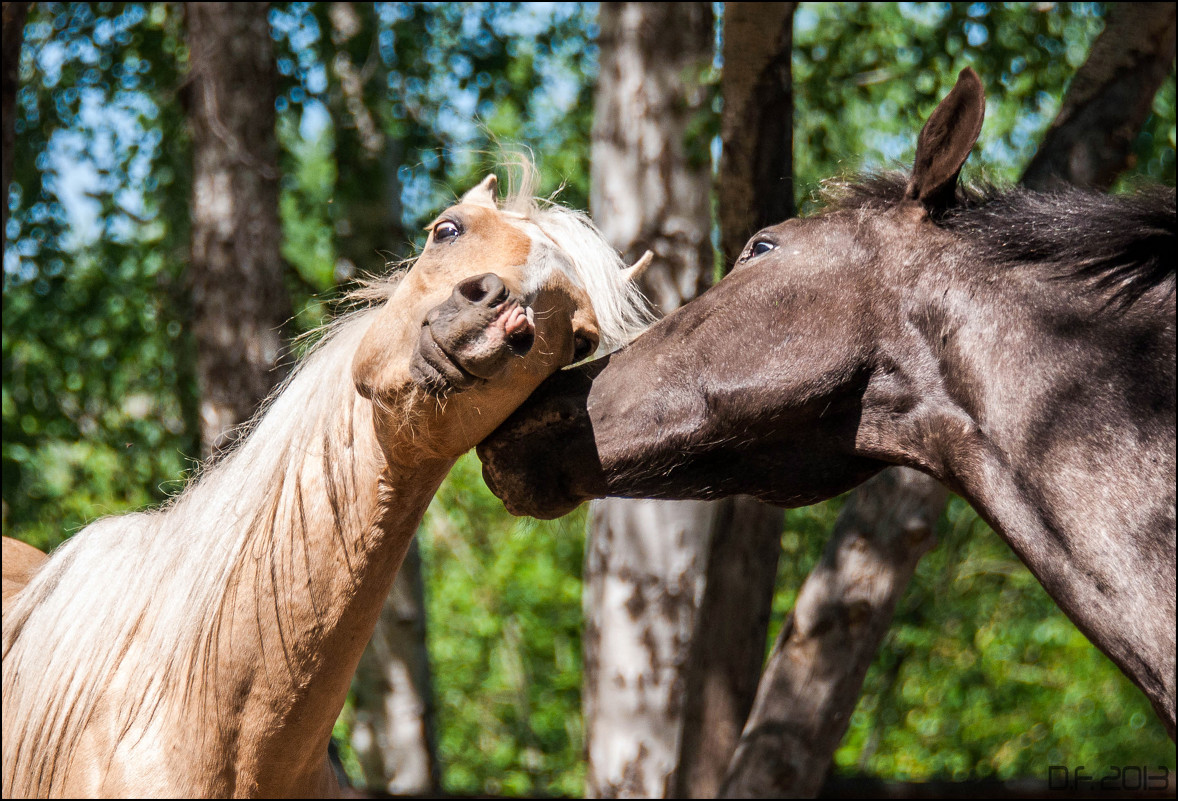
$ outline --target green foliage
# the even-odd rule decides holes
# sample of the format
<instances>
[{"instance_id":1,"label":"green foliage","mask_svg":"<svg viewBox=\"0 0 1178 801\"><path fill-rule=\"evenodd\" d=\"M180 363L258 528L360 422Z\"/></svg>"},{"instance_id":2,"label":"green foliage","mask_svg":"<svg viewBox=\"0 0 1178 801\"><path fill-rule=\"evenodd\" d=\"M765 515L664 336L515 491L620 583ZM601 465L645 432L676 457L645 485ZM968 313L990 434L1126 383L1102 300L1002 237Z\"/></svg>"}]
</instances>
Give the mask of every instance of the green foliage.
<instances>
[{"instance_id":1,"label":"green foliage","mask_svg":"<svg viewBox=\"0 0 1178 801\"><path fill-rule=\"evenodd\" d=\"M44 547L53 547L94 517L161 501L186 470L185 453L195 453L195 389L192 344L186 333L187 304L182 275L187 228L187 170L182 116L173 97L184 62L177 21L163 5L39 3L29 13L16 108L15 175L5 249L3 365L3 462L4 532ZM83 194L92 225L89 230L72 229L61 199L65 193Z\"/></svg>"},{"instance_id":2,"label":"green foliage","mask_svg":"<svg viewBox=\"0 0 1178 801\"><path fill-rule=\"evenodd\" d=\"M864 691L834 762L841 769L908 780L1033 777L1045 779L1048 765L1099 766L1144 764L1176 766L1173 745L1144 695L1072 625L1016 556L959 498L954 498L939 533L941 544L920 563L864 684Z\"/></svg>"},{"instance_id":3,"label":"green foliage","mask_svg":"<svg viewBox=\"0 0 1178 801\"><path fill-rule=\"evenodd\" d=\"M1176 114L1175 109L1175 69L1172 64L1170 74L1156 95L1151 108L1152 112L1135 140L1133 150L1133 165L1117 179L1113 187L1114 192L1126 191L1141 183L1157 182L1174 185L1175 177Z\"/></svg>"},{"instance_id":4,"label":"green foliage","mask_svg":"<svg viewBox=\"0 0 1178 801\"><path fill-rule=\"evenodd\" d=\"M305 138L299 133L294 114L279 114L277 127L282 175L279 210L283 234L282 257L292 269L287 272L287 286L295 313L294 327L299 334L311 331L327 321L336 284L336 249L330 216L338 170L332 151L331 128L326 128L313 138Z\"/></svg>"},{"instance_id":5,"label":"green foliage","mask_svg":"<svg viewBox=\"0 0 1178 801\"><path fill-rule=\"evenodd\" d=\"M777 589L773 598L771 623L766 646L766 657L770 652L785 618L792 609L804 581L819 560L830 532L846 499L845 495L813 506L787 510L781 541L782 548L778 565Z\"/></svg>"},{"instance_id":6,"label":"green foliage","mask_svg":"<svg viewBox=\"0 0 1178 801\"><path fill-rule=\"evenodd\" d=\"M585 530L583 510L550 523L509 517L483 484L478 460L470 453L460 461L430 507L422 527L422 554L426 566L429 650L437 679L436 694L441 731L438 754L446 768L444 790L456 794L581 795L584 774L580 697L581 675L581 577Z\"/></svg>"},{"instance_id":7,"label":"green foliage","mask_svg":"<svg viewBox=\"0 0 1178 801\"><path fill-rule=\"evenodd\" d=\"M910 166L917 135L929 113L954 84L959 70L971 65L979 74L987 90L987 112L977 151L965 171L1004 184L1017 182L1041 138L1057 114L1063 93L1103 25L1103 6L1091 3L1027 4L970 3L936 4L884 3L808 3L799 8L795 21L793 66L795 83L795 169L801 211L814 209L814 193L823 178L857 172ZM1130 175L1173 184L1174 78L1172 71L1137 142L1137 164Z\"/></svg>"},{"instance_id":8,"label":"green foliage","mask_svg":"<svg viewBox=\"0 0 1178 801\"><path fill-rule=\"evenodd\" d=\"M1072 625L1012 551L960 498L953 497L938 530L939 545L921 561L871 667L847 733L835 756L835 768L846 773L873 775L900 781L1045 778L1048 765L1176 765L1173 745L1144 695ZM805 579L816 564L844 499L786 512L770 646Z\"/></svg>"}]
</instances>

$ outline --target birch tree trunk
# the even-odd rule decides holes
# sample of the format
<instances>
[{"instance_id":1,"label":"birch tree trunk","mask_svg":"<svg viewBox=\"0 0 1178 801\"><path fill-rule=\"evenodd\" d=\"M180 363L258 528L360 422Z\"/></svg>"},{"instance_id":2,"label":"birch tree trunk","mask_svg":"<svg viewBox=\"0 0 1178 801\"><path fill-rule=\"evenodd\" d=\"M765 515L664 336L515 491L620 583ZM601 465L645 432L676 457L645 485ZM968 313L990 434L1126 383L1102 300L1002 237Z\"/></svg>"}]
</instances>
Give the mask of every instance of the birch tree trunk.
<instances>
[{"instance_id":1,"label":"birch tree trunk","mask_svg":"<svg viewBox=\"0 0 1178 801\"><path fill-rule=\"evenodd\" d=\"M342 280L358 273L381 273L386 261L407 257L408 238L402 223L401 186L396 172L400 164L400 142L389 137L380 125L379 103L387 93L385 72L376 46L379 22L373 5L345 2L327 5L324 19L330 40L328 104L335 126L338 178L336 199L339 218L336 222L337 278ZM398 795L431 795L441 786L437 758L431 669L427 650L424 587L420 550L414 540L383 607L372 638L359 663L351 686L355 699L352 744L362 767L366 788Z\"/></svg>"},{"instance_id":2,"label":"birch tree trunk","mask_svg":"<svg viewBox=\"0 0 1178 801\"><path fill-rule=\"evenodd\" d=\"M685 670L717 507L706 503L608 499L591 505L585 570L584 709L588 755L587 793L592 797L663 797L679 760ZM649 4L602 3L599 16L601 54L593 133L590 207L596 224L631 263L649 248L657 256L644 277L643 289L661 314L671 312L708 286L712 270L709 201L711 178L708 158L689 159L689 146L707 152L707 143L685 142L688 125L707 99L698 79L712 62L713 18L710 3Z\"/></svg>"},{"instance_id":3,"label":"birch tree trunk","mask_svg":"<svg viewBox=\"0 0 1178 801\"><path fill-rule=\"evenodd\" d=\"M714 797L720 786L754 700L763 662L779 554L784 512L745 496L720 501L722 522L711 542L706 568L706 582L690 651L684 706L684 734L672 794L677 797ZM797 3L729 3L724 6L724 64L721 80L724 104L721 122L722 149L718 193L720 236L724 268L731 268L751 232L794 216L792 153L792 22Z\"/></svg>"},{"instance_id":4,"label":"birch tree trunk","mask_svg":"<svg viewBox=\"0 0 1178 801\"><path fill-rule=\"evenodd\" d=\"M708 98L700 80L713 60L713 14L706 3L658 4L602 3L599 15L600 74L595 99L595 120L592 134L590 203L594 221L630 264L648 249L655 253L655 260L642 277L641 287L660 315L668 314L709 287L712 279L713 251L710 241L710 160L707 141L687 141L687 127Z\"/></svg>"},{"instance_id":5,"label":"birch tree trunk","mask_svg":"<svg viewBox=\"0 0 1178 801\"><path fill-rule=\"evenodd\" d=\"M278 214L278 177L274 102L277 80L265 3L207 3L187 6L194 165L192 209L191 273L200 399L201 448L206 456L221 452L235 440L237 430L283 377L285 369L280 360L287 351L283 328L292 311L282 278L281 231Z\"/></svg>"}]
</instances>

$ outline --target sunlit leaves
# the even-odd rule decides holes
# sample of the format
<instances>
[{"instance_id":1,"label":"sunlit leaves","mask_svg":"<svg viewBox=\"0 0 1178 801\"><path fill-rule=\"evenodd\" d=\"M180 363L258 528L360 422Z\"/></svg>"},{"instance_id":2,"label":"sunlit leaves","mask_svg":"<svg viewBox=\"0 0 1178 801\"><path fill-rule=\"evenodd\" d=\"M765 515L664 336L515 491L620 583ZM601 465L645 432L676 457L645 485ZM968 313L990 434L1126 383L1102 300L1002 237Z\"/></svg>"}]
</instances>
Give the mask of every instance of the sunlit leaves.
<instances>
[{"instance_id":1,"label":"sunlit leaves","mask_svg":"<svg viewBox=\"0 0 1178 801\"><path fill-rule=\"evenodd\" d=\"M427 633L436 681L439 727L439 756L445 766L444 787L451 793L503 793L509 795L581 795L584 771L580 697L581 673L581 575L584 540L584 510L554 522L512 519L482 483L478 461L470 453L458 463L432 504L422 527L423 562L427 573Z\"/></svg>"},{"instance_id":2,"label":"sunlit leaves","mask_svg":"<svg viewBox=\"0 0 1178 801\"><path fill-rule=\"evenodd\" d=\"M1050 764L1174 764L1173 746L1142 693L1075 628L1007 546L959 499L954 499L939 535L942 543L922 560L869 673L847 735L835 758L838 767L906 780L1042 777Z\"/></svg>"},{"instance_id":3,"label":"sunlit leaves","mask_svg":"<svg viewBox=\"0 0 1178 801\"><path fill-rule=\"evenodd\" d=\"M185 306L180 279L187 220L182 116L174 99L183 48L177 44L178 22L161 6L138 4L45 4L36 4L30 14L22 56L13 200L4 261L4 463L5 533L15 524L28 540L52 546L97 515L145 505L165 497L188 466L193 399L190 344L184 334Z\"/></svg>"},{"instance_id":4,"label":"sunlit leaves","mask_svg":"<svg viewBox=\"0 0 1178 801\"><path fill-rule=\"evenodd\" d=\"M801 5L796 18L793 62L796 91L794 160L802 209L812 208L811 193L822 178L862 170L907 166L913 154L916 134L930 111L953 84L960 69L970 65L978 71L987 89L987 114L977 153L965 170L998 181L1016 181L1057 112L1061 96L1096 35L1103 29L1103 12L1100 4L999 4L817 3ZM1161 101L1145 128L1149 143L1173 131L1173 105ZM1138 171L1157 181L1173 182L1173 165L1163 153L1149 161L1139 160ZM1172 76L1161 95L1174 96Z\"/></svg>"}]
</instances>

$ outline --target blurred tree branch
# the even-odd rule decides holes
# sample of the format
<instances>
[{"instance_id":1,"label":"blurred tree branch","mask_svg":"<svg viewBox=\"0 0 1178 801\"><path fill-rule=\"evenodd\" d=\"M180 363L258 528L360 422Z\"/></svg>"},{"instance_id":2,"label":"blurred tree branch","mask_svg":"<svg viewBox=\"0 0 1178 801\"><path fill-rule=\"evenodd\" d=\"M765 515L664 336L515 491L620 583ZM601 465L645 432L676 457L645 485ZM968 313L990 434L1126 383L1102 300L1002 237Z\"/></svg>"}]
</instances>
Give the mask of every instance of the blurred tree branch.
<instances>
[{"instance_id":1,"label":"blurred tree branch","mask_svg":"<svg viewBox=\"0 0 1178 801\"><path fill-rule=\"evenodd\" d=\"M1105 190L1112 186L1118 175L1131 165L1133 143L1150 112L1155 95L1171 69L1175 53L1175 3L1113 3L1109 8L1105 29L1094 42L1087 60L1077 71L1061 104L1060 111L1024 172L1021 182L1032 189L1048 189L1060 182Z\"/></svg>"},{"instance_id":2,"label":"blurred tree branch","mask_svg":"<svg viewBox=\"0 0 1178 801\"><path fill-rule=\"evenodd\" d=\"M19 83L19 72L21 49L24 33L24 23L30 3L24 2L3 2L2 7L3 35L2 48L3 73L2 98L3 141L2 194L0 201L2 208L2 230L6 231L8 216L8 194L11 181L15 122L16 116L14 112L16 93Z\"/></svg>"}]
</instances>

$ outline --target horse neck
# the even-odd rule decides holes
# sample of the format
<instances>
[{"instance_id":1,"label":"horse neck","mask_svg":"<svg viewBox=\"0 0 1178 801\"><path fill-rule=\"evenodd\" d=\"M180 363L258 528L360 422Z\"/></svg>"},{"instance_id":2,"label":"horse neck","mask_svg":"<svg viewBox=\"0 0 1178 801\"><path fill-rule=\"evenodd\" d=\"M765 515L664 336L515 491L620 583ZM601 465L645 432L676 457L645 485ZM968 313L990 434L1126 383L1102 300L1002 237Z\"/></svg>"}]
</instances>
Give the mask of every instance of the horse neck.
<instances>
[{"instance_id":1,"label":"horse neck","mask_svg":"<svg viewBox=\"0 0 1178 801\"><path fill-rule=\"evenodd\" d=\"M285 795L311 787L317 770L322 768L334 724L342 708L355 670L377 622L383 604L429 502L451 465L426 466L409 480L386 469L379 478L376 502L369 526L360 538L364 542L350 552L350 569L341 564L342 549L321 548L311 543L311 559L334 552L331 568L309 571L306 585L290 584L286 598L275 598L274 610L282 609L262 630L252 668L250 710L244 715L241 741L254 747L240 754L236 768L239 785L243 780L264 790L261 795ZM278 616L289 616L289 629L280 632ZM290 769L292 764L301 765L305 778ZM285 662L264 655L287 653ZM250 623L243 619L235 622L234 627Z\"/></svg>"},{"instance_id":2,"label":"horse neck","mask_svg":"<svg viewBox=\"0 0 1178 801\"><path fill-rule=\"evenodd\" d=\"M1173 736L1175 718L1174 323L1172 299L1144 298L1132 309L1111 314L1088 289L1065 281L1043 282L1040 272L1015 270L990 280L946 274L931 282L909 321L914 335L896 335L893 364L907 358L907 389L897 392L894 379L869 390L865 410L867 453L929 471L969 499L976 510L1008 542L1070 618L1148 694Z\"/></svg>"},{"instance_id":3,"label":"horse neck","mask_svg":"<svg viewBox=\"0 0 1178 801\"><path fill-rule=\"evenodd\" d=\"M350 359L339 359L343 375L327 380L348 381L347 400L316 437L302 440L280 482L281 490L262 508L268 522L261 559L257 547L241 554L233 595L238 599L215 625L218 631L234 632L232 637L221 637L215 663L236 666L230 676L214 676L210 691L238 705L244 702L233 694L249 687L240 720L239 751L234 773L238 783L255 784L264 794L303 789L323 764L333 725L343 705L350 681L396 574L429 503L452 464L451 459L386 459L386 451L397 452L397 443L377 444L371 402L359 396L350 385ZM297 377L288 390L298 404L300 381L324 381L314 374Z\"/></svg>"}]
</instances>

